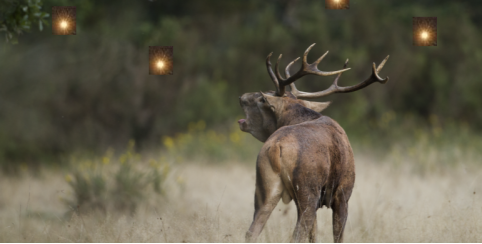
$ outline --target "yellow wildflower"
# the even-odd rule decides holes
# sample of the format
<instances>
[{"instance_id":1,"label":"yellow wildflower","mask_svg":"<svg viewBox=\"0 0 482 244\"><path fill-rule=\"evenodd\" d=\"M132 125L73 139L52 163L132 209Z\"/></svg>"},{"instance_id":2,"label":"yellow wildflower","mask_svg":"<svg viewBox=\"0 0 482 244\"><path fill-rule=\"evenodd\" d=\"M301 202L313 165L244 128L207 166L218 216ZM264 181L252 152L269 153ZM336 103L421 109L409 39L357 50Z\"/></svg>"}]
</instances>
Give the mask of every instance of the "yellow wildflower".
<instances>
[{"instance_id":1,"label":"yellow wildflower","mask_svg":"<svg viewBox=\"0 0 482 244\"><path fill-rule=\"evenodd\" d=\"M110 158L105 156L102 158L102 163L105 165L109 164L110 160Z\"/></svg>"},{"instance_id":2,"label":"yellow wildflower","mask_svg":"<svg viewBox=\"0 0 482 244\"><path fill-rule=\"evenodd\" d=\"M230 133L230 138L231 142L236 143L240 142L240 138L241 140L240 136L237 132L234 132Z\"/></svg>"},{"instance_id":3,"label":"yellow wildflower","mask_svg":"<svg viewBox=\"0 0 482 244\"><path fill-rule=\"evenodd\" d=\"M170 137L166 136L165 138L164 136L163 143L166 147L167 149L171 150L174 146L174 140Z\"/></svg>"},{"instance_id":4,"label":"yellow wildflower","mask_svg":"<svg viewBox=\"0 0 482 244\"><path fill-rule=\"evenodd\" d=\"M121 155L120 159L119 159L121 164L124 164L127 160L127 155L123 154L124 155Z\"/></svg>"},{"instance_id":5,"label":"yellow wildflower","mask_svg":"<svg viewBox=\"0 0 482 244\"><path fill-rule=\"evenodd\" d=\"M73 181L71 180L73 180L71 175L69 174L68 173L65 177L66 182L70 182L69 183Z\"/></svg>"}]
</instances>

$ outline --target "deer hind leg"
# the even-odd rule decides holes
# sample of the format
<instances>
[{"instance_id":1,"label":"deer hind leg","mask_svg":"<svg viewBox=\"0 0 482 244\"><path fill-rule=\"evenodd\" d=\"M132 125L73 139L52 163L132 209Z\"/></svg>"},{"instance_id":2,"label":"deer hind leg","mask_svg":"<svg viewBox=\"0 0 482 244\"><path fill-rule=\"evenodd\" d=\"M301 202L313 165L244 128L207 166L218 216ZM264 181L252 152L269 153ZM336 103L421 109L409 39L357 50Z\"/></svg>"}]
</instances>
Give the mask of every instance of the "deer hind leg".
<instances>
[{"instance_id":1,"label":"deer hind leg","mask_svg":"<svg viewBox=\"0 0 482 244\"><path fill-rule=\"evenodd\" d=\"M296 202L298 213L298 219L291 242L308 242L306 241L315 242L316 240L316 211L318 208L318 203L319 195L311 194L299 194Z\"/></svg>"},{"instance_id":2,"label":"deer hind leg","mask_svg":"<svg viewBox=\"0 0 482 244\"><path fill-rule=\"evenodd\" d=\"M283 186L280 178L270 178L274 180L270 180L264 181L257 177L256 185L255 202L255 211L252 224L246 234L246 242L256 242L257 237L258 237L267 221L271 213L278 203L280 201L283 190Z\"/></svg>"},{"instance_id":3,"label":"deer hind leg","mask_svg":"<svg viewBox=\"0 0 482 244\"><path fill-rule=\"evenodd\" d=\"M314 220L312 229L309 235L309 242L311 243L315 243L319 242L317 240L317 226L316 211L315 213L315 218Z\"/></svg>"},{"instance_id":4,"label":"deer hind leg","mask_svg":"<svg viewBox=\"0 0 482 244\"><path fill-rule=\"evenodd\" d=\"M333 211L332 220L333 224L333 228L334 242L337 243L343 243L343 238L344 230L346 225L348 214L348 200L350 196L345 194L342 189L339 189L334 197L331 207Z\"/></svg>"}]
</instances>

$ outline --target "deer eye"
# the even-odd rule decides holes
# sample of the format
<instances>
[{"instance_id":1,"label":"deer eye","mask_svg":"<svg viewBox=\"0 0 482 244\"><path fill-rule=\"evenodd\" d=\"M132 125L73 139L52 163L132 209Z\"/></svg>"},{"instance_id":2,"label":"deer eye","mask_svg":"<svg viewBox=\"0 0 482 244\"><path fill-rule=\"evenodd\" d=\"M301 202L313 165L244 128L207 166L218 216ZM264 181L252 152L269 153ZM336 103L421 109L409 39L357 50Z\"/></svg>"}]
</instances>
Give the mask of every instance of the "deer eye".
<instances>
[{"instance_id":1,"label":"deer eye","mask_svg":"<svg viewBox=\"0 0 482 244\"><path fill-rule=\"evenodd\" d=\"M266 101L264 97L261 97L260 100L260 102L265 103Z\"/></svg>"}]
</instances>

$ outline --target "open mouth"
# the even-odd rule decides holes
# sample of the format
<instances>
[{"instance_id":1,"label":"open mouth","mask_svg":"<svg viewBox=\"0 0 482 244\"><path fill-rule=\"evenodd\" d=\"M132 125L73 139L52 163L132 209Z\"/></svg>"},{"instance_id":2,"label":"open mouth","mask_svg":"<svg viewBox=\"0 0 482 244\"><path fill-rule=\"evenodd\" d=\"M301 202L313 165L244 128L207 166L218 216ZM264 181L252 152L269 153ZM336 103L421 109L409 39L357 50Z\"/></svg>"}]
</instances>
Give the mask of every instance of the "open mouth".
<instances>
[{"instance_id":1,"label":"open mouth","mask_svg":"<svg viewBox=\"0 0 482 244\"><path fill-rule=\"evenodd\" d=\"M241 119L237 121L239 122L238 123L241 131L246 131L247 128L246 119Z\"/></svg>"}]
</instances>

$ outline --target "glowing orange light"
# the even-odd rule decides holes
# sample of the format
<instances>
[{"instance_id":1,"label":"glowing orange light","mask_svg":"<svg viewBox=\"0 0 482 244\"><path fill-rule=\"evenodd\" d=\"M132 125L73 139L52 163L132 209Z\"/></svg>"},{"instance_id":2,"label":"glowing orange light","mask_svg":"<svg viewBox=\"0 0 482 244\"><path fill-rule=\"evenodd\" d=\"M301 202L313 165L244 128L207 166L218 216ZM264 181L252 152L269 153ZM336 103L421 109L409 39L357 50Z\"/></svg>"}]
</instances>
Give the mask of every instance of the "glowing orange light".
<instances>
[{"instance_id":1,"label":"glowing orange light","mask_svg":"<svg viewBox=\"0 0 482 244\"><path fill-rule=\"evenodd\" d=\"M164 64L162 61L158 61L157 63L157 67L161 69L163 68Z\"/></svg>"},{"instance_id":2,"label":"glowing orange light","mask_svg":"<svg viewBox=\"0 0 482 244\"><path fill-rule=\"evenodd\" d=\"M335 3L339 3L341 1L339 0L334 0Z\"/></svg>"},{"instance_id":3,"label":"glowing orange light","mask_svg":"<svg viewBox=\"0 0 482 244\"><path fill-rule=\"evenodd\" d=\"M61 28L63 28L64 29L68 27L68 25L67 21L63 20L63 22L62 20L60 24Z\"/></svg>"},{"instance_id":4,"label":"glowing orange light","mask_svg":"<svg viewBox=\"0 0 482 244\"><path fill-rule=\"evenodd\" d=\"M429 36L428 32L427 31L423 31L421 34L421 38L423 39L427 39Z\"/></svg>"}]
</instances>

